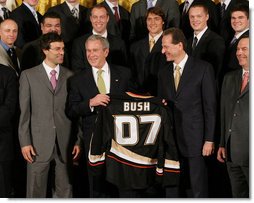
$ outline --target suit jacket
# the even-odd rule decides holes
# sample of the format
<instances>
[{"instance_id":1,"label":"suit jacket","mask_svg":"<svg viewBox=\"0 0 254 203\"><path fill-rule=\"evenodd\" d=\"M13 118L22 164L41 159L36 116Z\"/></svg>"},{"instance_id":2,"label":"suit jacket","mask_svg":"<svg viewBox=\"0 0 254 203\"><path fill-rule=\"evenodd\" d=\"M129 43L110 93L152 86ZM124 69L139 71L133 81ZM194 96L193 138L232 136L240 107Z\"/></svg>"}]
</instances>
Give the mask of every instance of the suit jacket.
<instances>
[{"instance_id":1,"label":"suit jacket","mask_svg":"<svg viewBox=\"0 0 254 203\"><path fill-rule=\"evenodd\" d=\"M13 129L15 125L13 121L17 108L18 94L18 86L17 77L14 70L8 67L1 64L0 65L0 141L0 162L12 160L14 157L14 148Z\"/></svg>"},{"instance_id":2,"label":"suit jacket","mask_svg":"<svg viewBox=\"0 0 254 203\"><path fill-rule=\"evenodd\" d=\"M177 91L175 91L173 71L173 65L172 63L160 71L158 75L158 96L167 100L169 105L173 108L174 124L177 143L181 156L187 157L202 156L202 148L205 141L214 141L216 113L216 89L214 75L212 66L206 62L189 56L184 68Z\"/></svg>"},{"instance_id":3,"label":"suit jacket","mask_svg":"<svg viewBox=\"0 0 254 203\"><path fill-rule=\"evenodd\" d=\"M15 70L17 76L19 76L19 74L14 67L14 65L10 57L5 49L0 45L0 63L13 69L14 70ZM18 65L20 65L20 64L19 60L21 55L21 51L20 49L16 47L15 50L16 50Z\"/></svg>"},{"instance_id":4,"label":"suit jacket","mask_svg":"<svg viewBox=\"0 0 254 203\"><path fill-rule=\"evenodd\" d=\"M15 43L16 46L22 49L24 45L28 42L32 41L36 39L41 35L41 31L40 24L39 25L36 20L32 13L26 5L22 3L21 5L11 12L10 17L11 19L15 20L18 25L18 28L19 30L17 39ZM38 11L37 14L39 22L40 23L41 22L42 16Z\"/></svg>"},{"instance_id":5,"label":"suit jacket","mask_svg":"<svg viewBox=\"0 0 254 203\"><path fill-rule=\"evenodd\" d=\"M208 62L213 65L216 81L220 83L221 85L222 77L222 71L224 59L225 49L225 43L223 38L208 28L202 36L199 41L194 51L192 50L193 36L189 39L188 38L187 47L187 51L188 55L201 59Z\"/></svg>"},{"instance_id":6,"label":"suit jacket","mask_svg":"<svg viewBox=\"0 0 254 203\"><path fill-rule=\"evenodd\" d=\"M107 31L111 34L119 37L123 39L124 40L126 45L128 45L129 40L130 26L130 15L128 11L124 8L122 6L118 5L119 9L120 19L119 23L116 22L114 14L109 6L106 2L107 1L103 1L101 4L107 9L109 16L109 21L107 25Z\"/></svg>"},{"instance_id":7,"label":"suit jacket","mask_svg":"<svg viewBox=\"0 0 254 203\"><path fill-rule=\"evenodd\" d=\"M20 64L21 70L23 70L31 68L35 66L37 66L42 63L45 58L45 57L41 49L40 42L40 38L28 43L23 47L22 52L20 59ZM69 50L65 49L64 61L62 65L66 67L69 67L69 63L67 55L68 55L68 51Z\"/></svg>"},{"instance_id":8,"label":"suit jacket","mask_svg":"<svg viewBox=\"0 0 254 203\"><path fill-rule=\"evenodd\" d=\"M70 78L69 82L68 93L68 98L67 107L66 111L68 116L72 118L77 118L82 117L82 126L84 138L85 150L87 156L88 152L92 130L93 130L95 121L97 114L96 107L93 113L89 106L89 100L99 94L99 92L93 77L92 68L87 68ZM115 94L121 94L125 92L128 88L130 76L130 71L127 69L120 66L113 65L109 65L110 69L110 93Z\"/></svg>"},{"instance_id":9,"label":"suit jacket","mask_svg":"<svg viewBox=\"0 0 254 203\"><path fill-rule=\"evenodd\" d=\"M203 3L207 6L209 14L208 27L213 31L217 31L218 24L219 18L218 20L218 15L215 3L211 0L194 0L192 4L199 3ZM193 30L190 24L189 17L189 11L188 9L187 13L183 14L184 3L183 3L179 5L179 8L181 16L181 22L180 27L185 35L186 39L189 39L193 34Z\"/></svg>"},{"instance_id":10,"label":"suit jacket","mask_svg":"<svg viewBox=\"0 0 254 203\"><path fill-rule=\"evenodd\" d=\"M221 137L220 146L226 147L227 151L227 160L239 165L247 167L249 166L249 113L250 115L249 106L249 83L241 94L240 92L242 80L242 68L231 72L226 75L223 82L221 98Z\"/></svg>"},{"instance_id":11,"label":"suit jacket","mask_svg":"<svg viewBox=\"0 0 254 203\"><path fill-rule=\"evenodd\" d=\"M132 74L136 83L138 86L138 91L141 92L146 93L148 92L153 95L156 96L157 92L157 73L161 66L159 64L166 61L165 57L160 57L157 55L163 55L161 54L162 46L162 36L158 39L151 51L150 53L149 48L149 36L148 36L143 39L133 43L131 46L130 51L130 58L131 64Z\"/></svg>"},{"instance_id":12,"label":"suit jacket","mask_svg":"<svg viewBox=\"0 0 254 203\"><path fill-rule=\"evenodd\" d=\"M20 79L20 92L19 99L21 112L19 126L19 139L21 147L29 145L33 146L37 155L34 161L43 161L49 160L53 152L54 147L57 140L63 161L66 162L67 158L70 156L73 145L72 123L67 117L65 113L65 108L67 96L67 80L73 73L60 65L60 71L57 86L55 91L53 90L46 72L42 64L40 65L22 72Z\"/></svg>"},{"instance_id":13,"label":"suit jacket","mask_svg":"<svg viewBox=\"0 0 254 203\"><path fill-rule=\"evenodd\" d=\"M147 1L148 0L140 0L132 5L130 17L131 26L130 35L130 40L132 41L142 39L148 34L148 32L146 24ZM164 12L165 16L165 29L171 27L179 27L180 23L180 15L177 1L173 0L157 0L155 7L156 6L157 6L161 8Z\"/></svg>"},{"instance_id":14,"label":"suit jacket","mask_svg":"<svg viewBox=\"0 0 254 203\"><path fill-rule=\"evenodd\" d=\"M237 69L241 69L241 65L240 67L238 60L236 56L237 47L238 43L242 38L244 36L249 36L249 30L248 30L242 34L236 41L232 46L228 45L227 49L226 50L225 59L224 63L225 67L224 74L230 71Z\"/></svg>"},{"instance_id":15,"label":"suit jacket","mask_svg":"<svg viewBox=\"0 0 254 203\"><path fill-rule=\"evenodd\" d=\"M107 38L109 42L110 47L109 50L109 54L107 58L108 62L116 65L127 66L127 55L125 46L124 41L120 38L108 33ZM86 56L85 43L88 37L92 35L92 33L90 33L76 39L73 43L72 52L72 69L76 72L82 70L87 67L91 67L88 61Z\"/></svg>"}]
</instances>

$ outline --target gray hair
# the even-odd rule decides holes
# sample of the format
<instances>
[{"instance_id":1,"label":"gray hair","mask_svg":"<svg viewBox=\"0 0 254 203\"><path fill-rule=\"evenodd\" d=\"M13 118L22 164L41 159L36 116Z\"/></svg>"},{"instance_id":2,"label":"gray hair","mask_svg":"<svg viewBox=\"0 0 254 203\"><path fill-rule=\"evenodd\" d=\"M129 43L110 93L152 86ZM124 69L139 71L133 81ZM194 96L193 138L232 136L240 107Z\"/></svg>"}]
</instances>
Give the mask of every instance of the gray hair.
<instances>
[{"instance_id":1,"label":"gray hair","mask_svg":"<svg viewBox=\"0 0 254 203\"><path fill-rule=\"evenodd\" d=\"M103 47L103 49L109 49L109 44L108 40L100 35L93 35L89 36L85 43L86 45L88 41L94 41L99 40L101 43Z\"/></svg>"}]
</instances>

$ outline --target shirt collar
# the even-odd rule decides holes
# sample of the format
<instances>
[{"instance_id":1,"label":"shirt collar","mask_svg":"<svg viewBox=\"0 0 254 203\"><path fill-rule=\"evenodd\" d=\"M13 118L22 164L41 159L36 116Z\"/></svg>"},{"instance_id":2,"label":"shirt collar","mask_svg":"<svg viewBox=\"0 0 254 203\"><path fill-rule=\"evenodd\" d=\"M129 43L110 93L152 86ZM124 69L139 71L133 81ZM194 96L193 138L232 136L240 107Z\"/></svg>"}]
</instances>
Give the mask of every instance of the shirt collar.
<instances>
[{"instance_id":1,"label":"shirt collar","mask_svg":"<svg viewBox=\"0 0 254 203\"><path fill-rule=\"evenodd\" d=\"M157 2L157 0L153 0L152 2L153 6L155 6ZM147 4L148 2L148 0L147 0Z\"/></svg>"},{"instance_id":2,"label":"shirt collar","mask_svg":"<svg viewBox=\"0 0 254 203\"><path fill-rule=\"evenodd\" d=\"M246 28L246 29L234 36L238 39L243 33L244 33L248 30L250 29L248 28Z\"/></svg>"},{"instance_id":3,"label":"shirt collar","mask_svg":"<svg viewBox=\"0 0 254 203\"><path fill-rule=\"evenodd\" d=\"M28 7L28 8L32 13L36 12L35 8L31 6L27 3L23 1L23 4Z\"/></svg>"},{"instance_id":4,"label":"shirt collar","mask_svg":"<svg viewBox=\"0 0 254 203\"><path fill-rule=\"evenodd\" d=\"M118 2L116 6L107 0L105 0L105 1L111 9L113 11L114 11L113 7L119 7L118 4Z\"/></svg>"},{"instance_id":5,"label":"shirt collar","mask_svg":"<svg viewBox=\"0 0 254 203\"><path fill-rule=\"evenodd\" d=\"M93 28L92 33L95 35L99 35L105 38L107 38L108 33L107 35L107 29L102 35L96 32L95 31Z\"/></svg>"},{"instance_id":6,"label":"shirt collar","mask_svg":"<svg viewBox=\"0 0 254 203\"><path fill-rule=\"evenodd\" d=\"M188 59L188 55L186 53L185 56L179 64L173 63L174 67L174 71L176 67L176 65L177 65L181 67L181 70L182 72Z\"/></svg>"},{"instance_id":7,"label":"shirt collar","mask_svg":"<svg viewBox=\"0 0 254 203\"><path fill-rule=\"evenodd\" d=\"M70 10L71 10L75 7L79 12L79 3L77 3L77 4L73 6L69 3L66 1L65 1Z\"/></svg>"},{"instance_id":8,"label":"shirt collar","mask_svg":"<svg viewBox=\"0 0 254 203\"><path fill-rule=\"evenodd\" d=\"M105 63L101 69L102 70L106 73L109 73L109 67L107 62L105 62ZM94 76L95 74L96 76L99 69L94 67L92 67L93 72Z\"/></svg>"},{"instance_id":9,"label":"shirt collar","mask_svg":"<svg viewBox=\"0 0 254 203\"><path fill-rule=\"evenodd\" d=\"M208 28L207 26L197 35L194 34L194 38L196 36L199 42L200 39L206 31Z\"/></svg>"},{"instance_id":10,"label":"shirt collar","mask_svg":"<svg viewBox=\"0 0 254 203\"><path fill-rule=\"evenodd\" d=\"M155 44L159 38L160 38L163 33L163 30L162 32L153 37L149 34L149 41L153 38L155 40Z\"/></svg>"},{"instance_id":11,"label":"shirt collar","mask_svg":"<svg viewBox=\"0 0 254 203\"><path fill-rule=\"evenodd\" d=\"M7 51L10 50L8 49L12 47L10 47L1 40L0 39L0 43L3 48ZM14 45L13 47L15 48Z\"/></svg>"},{"instance_id":12,"label":"shirt collar","mask_svg":"<svg viewBox=\"0 0 254 203\"><path fill-rule=\"evenodd\" d=\"M44 68L45 69L48 76L50 79L51 75L50 73L53 69L53 68L52 68L45 63L45 61L43 61L42 64ZM60 71L60 65L58 64L54 69L56 71L56 78L58 78Z\"/></svg>"},{"instance_id":13,"label":"shirt collar","mask_svg":"<svg viewBox=\"0 0 254 203\"><path fill-rule=\"evenodd\" d=\"M223 0L225 1L221 0L220 4L221 2L221 6L224 2L226 6L225 7L226 10L229 4L230 4L231 0Z\"/></svg>"},{"instance_id":14,"label":"shirt collar","mask_svg":"<svg viewBox=\"0 0 254 203\"><path fill-rule=\"evenodd\" d=\"M246 71L246 70L242 68L243 72L242 70L242 78L244 76L245 72L249 72L250 71Z\"/></svg>"}]
</instances>

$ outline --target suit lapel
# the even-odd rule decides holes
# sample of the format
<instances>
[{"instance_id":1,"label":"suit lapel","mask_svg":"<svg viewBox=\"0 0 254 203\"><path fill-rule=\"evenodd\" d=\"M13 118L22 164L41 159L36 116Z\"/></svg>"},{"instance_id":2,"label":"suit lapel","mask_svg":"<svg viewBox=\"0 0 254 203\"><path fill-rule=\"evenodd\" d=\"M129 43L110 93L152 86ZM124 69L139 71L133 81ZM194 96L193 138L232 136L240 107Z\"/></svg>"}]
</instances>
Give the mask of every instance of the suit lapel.
<instances>
[{"instance_id":1,"label":"suit lapel","mask_svg":"<svg viewBox=\"0 0 254 203\"><path fill-rule=\"evenodd\" d=\"M39 77L39 78L43 84L45 84L48 89L53 93L54 93L54 91L52 87L49 79L45 69L44 68L42 64L39 66L38 65Z\"/></svg>"},{"instance_id":2,"label":"suit lapel","mask_svg":"<svg viewBox=\"0 0 254 203\"><path fill-rule=\"evenodd\" d=\"M114 69L114 67L113 69L111 65L109 68L110 68L110 93L118 92L117 91L118 86L119 88L121 78Z\"/></svg>"},{"instance_id":3,"label":"suit lapel","mask_svg":"<svg viewBox=\"0 0 254 203\"><path fill-rule=\"evenodd\" d=\"M239 95L239 97L241 97L246 94L249 90L249 82L248 82L246 87L245 88L241 94L242 79L243 70L242 72L242 70L237 74L236 75L236 79L235 77L236 83L236 89L237 93L241 93Z\"/></svg>"},{"instance_id":4,"label":"suit lapel","mask_svg":"<svg viewBox=\"0 0 254 203\"><path fill-rule=\"evenodd\" d=\"M208 29L207 29L200 39L198 43L197 44L196 49L195 47L194 52L191 48L192 52L192 56L194 56L198 53L200 49L203 45L204 41L205 42L211 31ZM193 42L193 36L192 38L192 44Z\"/></svg>"},{"instance_id":5,"label":"suit lapel","mask_svg":"<svg viewBox=\"0 0 254 203\"><path fill-rule=\"evenodd\" d=\"M78 22L73 16L66 2L65 1L62 5L62 9L64 13L66 16L67 17L73 20L73 22L77 23ZM79 10L79 16L80 18L80 13L81 13Z\"/></svg>"},{"instance_id":6,"label":"suit lapel","mask_svg":"<svg viewBox=\"0 0 254 203\"><path fill-rule=\"evenodd\" d=\"M56 88L55 91L56 94L60 89L62 85L64 82L66 75L65 69L60 66L59 71L60 69L59 74L59 75Z\"/></svg>"},{"instance_id":7,"label":"suit lapel","mask_svg":"<svg viewBox=\"0 0 254 203\"><path fill-rule=\"evenodd\" d=\"M85 79L87 82L86 81L87 87L84 88L90 89L88 90L91 91L92 94L90 95L94 95L99 94L99 91L94 78L92 70L92 67L89 67L86 72L86 79Z\"/></svg>"},{"instance_id":8,"label":"suit lapel","mask_svg":"<svg viewBox=\"0 0 254 203\"><path fill-rule=\"evenodd\" d=\"M6 65L12 68L16 71L15 69L12 61L5 49L0 45L0 52L3 56L3 58L5 58L7 63L5 64L3 63L5 62L1 62L5 65Z\"/></svg>"},{"instance_id":9,"label":"suit lapel","mask_svg":"<svg viewBox=\"0 0 254 203\"><path fill-rule=\"evenodd\" d=\"M26 11L27 15L29 15L31 20L32 19L33 19L33 23L37 25L38 25L37 21L36 21L35 17L28 7L24 4L22 4L22 5ZM38 21L39 20L39 16L37 12Z\"/></svg>"}]
</instances>

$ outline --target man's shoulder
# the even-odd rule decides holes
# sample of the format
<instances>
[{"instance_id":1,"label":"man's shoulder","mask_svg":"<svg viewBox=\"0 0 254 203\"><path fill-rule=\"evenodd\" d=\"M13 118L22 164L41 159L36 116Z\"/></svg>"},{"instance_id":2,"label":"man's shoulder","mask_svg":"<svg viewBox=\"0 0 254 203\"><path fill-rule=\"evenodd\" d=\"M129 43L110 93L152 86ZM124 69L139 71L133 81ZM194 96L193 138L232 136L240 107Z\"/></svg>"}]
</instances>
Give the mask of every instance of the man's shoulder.
<instances>
[{"instance_id":1,"label":"man's shoulder","mask_svg":"<svg viewBox=\"0 0 254 203\"><path fill-rule=\"evenodd\" d=\"M2 64L0 64L0 74L3 75L15 75L16 77L16 73L13 68L10 67Z\"/></svg>"}]
</instances>

